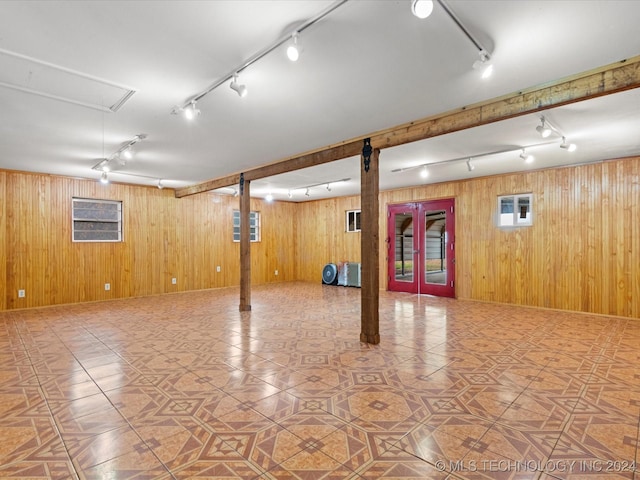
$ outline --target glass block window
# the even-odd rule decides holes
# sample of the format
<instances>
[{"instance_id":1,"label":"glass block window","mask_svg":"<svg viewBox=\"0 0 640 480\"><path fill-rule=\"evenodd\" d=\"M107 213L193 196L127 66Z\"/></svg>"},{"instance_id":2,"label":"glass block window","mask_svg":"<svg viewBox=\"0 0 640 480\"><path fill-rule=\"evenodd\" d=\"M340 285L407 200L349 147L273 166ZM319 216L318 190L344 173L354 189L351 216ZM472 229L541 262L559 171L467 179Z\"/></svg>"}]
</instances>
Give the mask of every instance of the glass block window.
<instances>
[{"instance_id":1,"label":"glass block window","mask_svg":"<svg viewBox=\"0 0 640 480\"><path fill-rule=\"evenodd\" d=\"M72 198L72 240L75 242L121 242L123 237L122 234L122 202L120 201Z\"/></svg>"},{"instance_id":2,"label":"glass block window","mask_svg":"<svg viewBox=\"0 0 640 480\"><path fill-rule=\"evenodd\" d=\"M260 213L256 211L251 211L249 220L250 228L250 242L260 242ZM233 210L233 242L240 242L240 210Z\"/></svg>"}]
</instances>

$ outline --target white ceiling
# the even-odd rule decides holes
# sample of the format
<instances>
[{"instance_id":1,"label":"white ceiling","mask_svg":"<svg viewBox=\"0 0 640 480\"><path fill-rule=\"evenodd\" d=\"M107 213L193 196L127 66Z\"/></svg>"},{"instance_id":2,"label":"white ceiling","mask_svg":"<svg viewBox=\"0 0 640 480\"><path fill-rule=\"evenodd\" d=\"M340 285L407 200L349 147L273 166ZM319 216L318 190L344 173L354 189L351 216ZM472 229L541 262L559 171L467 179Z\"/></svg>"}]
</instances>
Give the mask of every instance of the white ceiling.
<instances>
[{"instance_id":1,"label":"white ceiling","mask_svg":"<svg viewBox=\"0 0 640 480\"><path fill-rule=\"evenodd\" d=\"M0 82L17 85L21 90L0 85L0 168L98 179L100 174L91 168L140 133L148 137L135 146L135 157L109 177L115 181L154 186L161 177L166 186L176 188L231 174L397 125L535 86L640 54L640 37L637 33L640 1L583 0L447 1L467 28L491 51L496 73L486 81L471 67L478 51L437 4L431 17L421 21L410 13L410 0L350 0L299 35L304 50L298 63L287 61L284 44L241 72L240 81L248 86L249 96L240 99L225 83L197 102L202 114L191 122L170 112L330 5L333 1L89 1L5 1L0 2ZM529 115L382 151L380 189L384 189L527 169L579 163L640 154L640 92L634 90L546 111L545 116L579 148L574 154L559 149L560 137L553 135L554 144L529 149L536 157L534 164L523 164L518 151L481 157L485 153L542 142L535 130L540 115ZM294 202L359 192L359 159L353 158L252 182L252 194L286 199L291 190ZM100 110L129 87L137 92L116 112ZM462 158L431 167L427 180L420 178L419 168L396 173L391 170ZM92 107L30 93L24 90L48 90L50 95L77 97ZM346 178L351 181L310 188L308 198L303 187ZM474 171L468 172L465 157L476 157Z\"/></svg>"}]
</instances>

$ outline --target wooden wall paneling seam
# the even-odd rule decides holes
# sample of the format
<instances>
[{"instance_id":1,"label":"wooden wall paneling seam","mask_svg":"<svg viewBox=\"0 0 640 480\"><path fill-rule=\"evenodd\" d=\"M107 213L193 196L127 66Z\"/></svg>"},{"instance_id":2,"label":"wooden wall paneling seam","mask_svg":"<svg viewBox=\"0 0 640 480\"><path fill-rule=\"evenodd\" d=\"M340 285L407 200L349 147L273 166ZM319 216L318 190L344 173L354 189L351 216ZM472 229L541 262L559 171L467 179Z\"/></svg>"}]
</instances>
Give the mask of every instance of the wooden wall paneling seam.
<instances>
[{"instance_id":1,"label":"wooden wall paneling seam","mask_svg":"<svg viewBox=\"0 0 640 480\"><path fill-rule=\"evenodd\" d=\"M369 137L372 145L378 148L387 148L471 128L552 108L640 87L640 55L612 64L521 91L400 125L310 152L244 171L245 178L254 180L293 171L350 157L360 154L362 139ZM176 196L181 197L235 184L238 174L234 174L176 190Z\"/></svg>"}]
</instances>

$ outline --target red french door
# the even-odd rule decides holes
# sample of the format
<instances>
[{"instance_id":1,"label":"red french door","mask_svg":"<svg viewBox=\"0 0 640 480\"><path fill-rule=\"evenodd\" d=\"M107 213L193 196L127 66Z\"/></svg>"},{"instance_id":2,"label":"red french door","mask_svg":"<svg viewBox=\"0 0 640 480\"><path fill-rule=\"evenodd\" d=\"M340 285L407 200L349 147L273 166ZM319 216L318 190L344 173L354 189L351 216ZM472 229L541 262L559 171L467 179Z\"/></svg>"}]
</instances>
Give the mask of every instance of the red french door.
<instances>
[{"instance_id":1,"label":"red french door","mask_svg":"<svg viewBox=\"0 0 640 480\"><path fill-rule=\"evenodd\" d=\"M388 206L388 290L422 294L429 294L438 296L455 297L455 240L454 199L439 200Z\"/></svg>"}]
</instances>

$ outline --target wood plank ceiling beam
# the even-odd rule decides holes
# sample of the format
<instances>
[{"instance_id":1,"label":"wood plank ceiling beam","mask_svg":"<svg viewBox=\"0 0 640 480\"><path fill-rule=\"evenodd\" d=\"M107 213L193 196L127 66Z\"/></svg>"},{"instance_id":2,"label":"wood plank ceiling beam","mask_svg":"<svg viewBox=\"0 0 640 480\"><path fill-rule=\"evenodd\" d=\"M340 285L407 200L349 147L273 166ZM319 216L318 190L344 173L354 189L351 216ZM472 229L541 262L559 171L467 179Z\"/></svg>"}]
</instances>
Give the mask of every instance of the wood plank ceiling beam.
<instances>
[{"instance_id":1,"label":"wood plank ceiling beam","mask_svg":"<svg viewBox=\"0 0 640 480\"><path fill-rule=\"evenodd\" d=\"M244 174L246 180L255 180L359 155L365 138L370 138L373 148L387 148L446 134L541 111L556 107L616 93L640 87L640 55L596 69L525 90L394 127L372 134L356 138L262 166L246 170ZM237 184L239 180L239 174L234 174L176 190L174 195L178 198Z\"/></svg>"}]
</instances>

